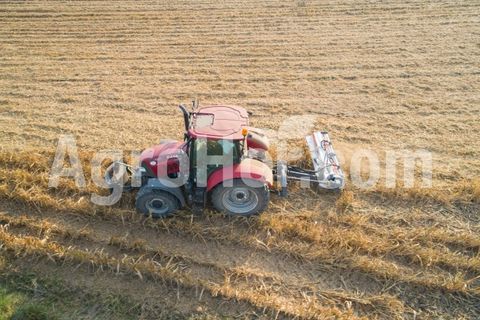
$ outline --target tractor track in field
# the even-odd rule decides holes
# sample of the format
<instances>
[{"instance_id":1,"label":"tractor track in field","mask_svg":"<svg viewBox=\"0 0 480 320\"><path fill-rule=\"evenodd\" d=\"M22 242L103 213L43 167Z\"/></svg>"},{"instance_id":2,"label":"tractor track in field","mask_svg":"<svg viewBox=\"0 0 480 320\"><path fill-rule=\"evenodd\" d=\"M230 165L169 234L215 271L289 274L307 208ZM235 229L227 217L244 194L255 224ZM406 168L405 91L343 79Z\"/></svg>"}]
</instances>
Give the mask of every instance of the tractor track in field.
<instances>
[{"instance_id":1,"label":"tractor track in field","mask_svg":"<svg viewBox=\"0 0 480 320\"><path fill-rule=\"evenodd\" d=\"M81 265L55 261L43 256L33 256L24 254L19 257L15 256L12 265L18 272L32 273L41 278L60 280L71 288L101 295L105 293L118 295L133 300L133 304L142 305L142 317L148 319L157 319L158 315L173 310L186 316L198 313L207 312L213 315L233 317L247 317L253 315L257 309L247 303L238 301L230 301L218 296L213 296L200 288L186 288L179 284L175 283L168 284L164 281L152 279L142 280L136 275L116 273L109 270L102 270L85 264ZM258 314L262 314L263 310L257 310Z\"/></svg>"},{"instance_id":2,"label":"tractor track in field","mask_svg":"<svg viewBox=\"0 0 480 320\"><path fill-rule=\"evenodd\" d=\"M127 297L132 297L138 302L143 300L148 303L153 304L160 302L166 303L170 308L176 308L178 303L190 301L190 306L186 311L191 314L199 307L208 310L215 310L221 314L228 316L233 316L246 312L263 312L246 299L233 299L221 293L202 286L202 281L221 281L201 263L194 266L190 260L188 265L180 259L172 257L168 259L155 254L141 253L133 253L108 244L97 243L90 239L77 239L73 241L66 240L61 236L48 236L48 240L38 235L27 227L14 227L7 230L7 234L20 239L26 239L32 248L37 243L48 243L65 248L65 254L58 258L59 254L52 252L39 252L33 248L27 249L27 253L18 252L13 249L13 253L22 257L16 264L21 264L22 259L42 262L42 268L31 270L44 276L50 273L67 282L78 282L77 277L84 283L85 277L104 278L103 285L98 288L96 282L89 284L89 290L107 289L109 284L115 289L119 289L114 283L120 280L124 282L119 293ZM272 308L268 308L267 314L281 312ZM148 271L143 268L147 264L151 265ZM156 297L162 297L161 301L151 300ZM199 280L189 282L192 278ZM58 274L57 270L58 266L61 270ZM109 262L101 262L108 259ZM198 301L192 305L192 301Z\"/></svg>"},{"instance_id":3,"label":"tractor track in field","mask_svg":"<svg viewBox=\"0 0 480 320\"><path fill-rule=\"evenodd\" d=\"M131 222L102 217L87 217L76 214L41 211L27 215L30 222L15 229L15 234L22 234L22 228L29 230L27 234L38 234L38 230L29 228L29 223L54 225L64 235L52 233L51 239L65 247L73 246L91 252L101 251L120 258L122 254L127 255L133 259L158 259L177 263L190 278L200 280L195 286L205 283L217 284L215 288L221 288L227 282L236 290L265 295L277 302L273 306L265 302L260 302L247 295L237 299L258 308L270 306L271 310L282 311L292 315L297 314L287 307L308 300L311 312L324 312L325 305L342 309L347 301L356 312L384 315L398 316L398 308L405 309L401 301L393 297L401 292L412 299L416 291L424 293L426 289L432 293L426 297L431 303L435 301L435 292L440 289L422 287L422 279L416 280L411 283L402 281L398 282L367 275L348 267L334 267L317 260L310 261L270 249L265 249L262 245L254 244L250 247L243 242L231 243L226 239L210 240L187 233L183 230L156 230L149 226L142 226L141 221ZM11 224L15 225L14 219L18 219L25 211L8 205L3 207L5 220L12 219ZM70 238L77 231L85 232L86 236ZM435 302L438 308L442 308L441 299ZM453 292L451 303L454 303L457 293ZM210 294L215 295L219 293L210 288ZM479 297L472 297L470 303L474 303ZM418 298L418 303L426 303L422 298ZM316 302L321 304L315 309ZM279 306L277 301L284 301ZM315 302L310 301L314 296Z\"/></svg>"},{"instance_id":4,"label":"tractor track in field","mask_svg":"<svg viewBox=\"0 0 480 320\"><path fill-rule=\"evenodd\" d=\"M19 236L31 235L37 237L40 231L28 225L36 220L37 226L45 222L58 227L62 234L55 235L55 229L49 236L49 240L67 247L73 246L79 249L93 252L97 250L119 258L126 254L133 259L157 259L162 264L168 263L177 264L188 276L198 280L202 283L212 283L221 288L227 276L229 282L236 290L260 294L265 294L275 301L281 301L285 308L278 310L296 315L287 308L303 300L313 299L324 305L335 307L342 307L342 302L351 301L355 309L372 312L389 313L388 304L396 300L389 296L382 296L379 289L372 291L371 282L368 294L366 288L369 278L356 273L340 275L336 270L317 269L313 263L304 263L266 252L231 244L208 240L200 241L177 234L158 232L130 224L126 225L93 218L84 219L74 216L43 213L28 216L30 221L21 226L16 226L15 217L19 216L10 209L8 216L4 214L2 223L9 222L12 226L7 231ZM80 229L87 234L74 239L66 238L65 233L68 237ZM315 302L309 302L305 307L309 306L315 311ZM239 299L253 305L256 300ZM324 312L324 307L318 307L317 312ZM359 288L358 283L364 283L365 288ZM265 307L261 303L255 307ZM355 293L363 291L362 296Z\"/></svg>"}]
</instances>

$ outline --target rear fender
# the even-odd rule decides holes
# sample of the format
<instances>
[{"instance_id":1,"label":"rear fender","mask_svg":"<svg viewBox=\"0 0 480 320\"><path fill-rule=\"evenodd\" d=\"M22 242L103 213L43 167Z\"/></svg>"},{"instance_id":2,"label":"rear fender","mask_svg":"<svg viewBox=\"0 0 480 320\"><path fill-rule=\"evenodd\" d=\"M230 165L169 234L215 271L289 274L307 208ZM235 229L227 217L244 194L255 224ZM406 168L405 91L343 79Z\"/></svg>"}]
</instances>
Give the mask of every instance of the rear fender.
<instances>
[{"instance_id":1,"label":"rear fender","mask_svg":"<svg viewBox=\"0 0 480 320\"><path fill-rule=\"evenodd\" d=\"M244 159L240 163L218 169L211 174L208 178L207 185L207 191L211 190L216 186L226 180L227 185L234 179L243 179L246 183L249 179L270 187L273 185L273 177L272 170L263 162L253 159Z\"/></svg>"},{"instance_id":2,"label":"rear fender","mask_svg":"<svg viewBox=\"0 0 480 320\"><path fill-rule=\"evenodd\" d=\"M175 197L179 202L182 208L183 206L184 208L186 201L185 203L185 198L183 193L181 189L177 187L172 187L170 182L170 186L167 181L165 182L160 179L154 178L149 178L147 184L142 187L137 194L137 199L143 194L149 192L153 190L160 190L169 193Z\"/></svg>"}]
</instances>

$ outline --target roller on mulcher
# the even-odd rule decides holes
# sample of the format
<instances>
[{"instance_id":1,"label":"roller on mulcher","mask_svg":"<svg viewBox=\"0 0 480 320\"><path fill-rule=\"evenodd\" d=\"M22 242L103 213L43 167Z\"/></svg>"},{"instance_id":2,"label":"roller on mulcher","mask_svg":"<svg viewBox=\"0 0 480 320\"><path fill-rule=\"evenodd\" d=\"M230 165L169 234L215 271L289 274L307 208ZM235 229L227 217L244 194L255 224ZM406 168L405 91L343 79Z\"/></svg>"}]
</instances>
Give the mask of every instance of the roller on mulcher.
<instances>
[{"instance_id":1,"label":"roller on mulcher","mask_svg":"<svg viewBox=\"0 0 480 320\"><path fill-rule=\"evenodd\" d=\"M157 218L170 216L179 209L187 206L191 207L194 213L201 213L208 202L212 202L214 208L229 215L242 216L249 216L260 213L268 207L270 192L276 189L274 183L280 186L280 195L287 196L287 182L306 180L326 189L342 189L344 185L344 176L327 132L316 132L311 136L306 137L313 163L313 169L306 169L288 165L280 160L273 165L273 169L267 164L265 153L269 148L268 139L261 130L249 126L249 114L243 107L224 105L213 105L200 107L194 103L193 111L189 112L183 104L179 106L184 118L184 141L166 141L145 150L140 155L139 166L134 167L119 161L114 162L106 171L105 178L108 185L130 181L122 190L138 190L136 197L136 207L139 212Z\"/></svg>"}]
</instances>

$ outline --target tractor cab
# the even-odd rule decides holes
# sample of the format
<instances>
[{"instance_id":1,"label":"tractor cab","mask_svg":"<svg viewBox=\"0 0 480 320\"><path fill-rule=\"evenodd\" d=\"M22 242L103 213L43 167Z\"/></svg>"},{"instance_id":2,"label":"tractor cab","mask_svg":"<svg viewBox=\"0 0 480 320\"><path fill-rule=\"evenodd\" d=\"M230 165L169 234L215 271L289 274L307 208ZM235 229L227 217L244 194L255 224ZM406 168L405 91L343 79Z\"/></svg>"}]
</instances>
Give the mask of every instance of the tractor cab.
<instances>
[{"instance_id":1,"label":"tractor cab","mask_svg":"<svg viewBox=\"0 0 480 320\"><path fill-rule=\"evenodd\" d=\"M241 146L245 147L245 151L252 149L267 151L269 147L268 139L261 129L249 127L249 114L244 108L237 106L215 105L213 106L207 106L198 108L195 112L189 113L183 108L185 124L186 138L205 138L208 142L208 150L217 155L223 147L224 152L230 148L237 149ZM244 141L247 144L243 145Z\"/></svg>"},{"instance_id":2,"label":"tractor cab","mask_svg":"<svg viewBox=\"0 0 480 320\"><path fill-rule=\"evenodd\" d=\"M202 153L212 157L224 157L230 159L232 164L238 164L242 159L245 136L243 135L248 125L248 114L246 110L240 107L230 106L207 106L198 108L195 112L191 112L188 117L188 122L185 122L185 138L189 145L190 164L194 170L198 159L198 155ZM207 166L208 176L216 169L222 167L222 163L215 163L214 161Z\"/></svg>"},{"instance_id":3,"label":"tractor cab","mask_svg":"<svg viewBox=\"0 0 480 320\"><path fill-rule=\"evenodd\" d=\"M231 159L232 164L237 164L241 162L242 158L250 157L248 151L259 152L266 152L270 146L267 138L261 130L255 128L249 127L249 114L244 108L236 106L218 105L210 106L200 107L194 112L189 113L183 108L185 124L185 139L190 147L188 147L191 164L194 169L198 153L205 152L209 156L225 156ZM208 164L208 175L221 166L221 164Z\"/></svg>"}]
</instances>

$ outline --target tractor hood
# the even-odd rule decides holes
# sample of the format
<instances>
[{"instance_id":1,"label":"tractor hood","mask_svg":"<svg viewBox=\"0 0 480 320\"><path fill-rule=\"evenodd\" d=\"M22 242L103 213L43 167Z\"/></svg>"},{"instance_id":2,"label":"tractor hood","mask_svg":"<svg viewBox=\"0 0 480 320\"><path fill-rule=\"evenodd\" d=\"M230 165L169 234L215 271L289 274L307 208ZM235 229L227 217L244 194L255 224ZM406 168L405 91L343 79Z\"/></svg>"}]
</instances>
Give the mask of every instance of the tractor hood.
<instances>
[{"instance_id":1,"label":"tractor hood","mask_svg":"<svg viewBox=\"0 0 480 320\"><path fill-rule=\"evenodd\" d=\"M169 141L165 142L161 142L160 144L156 145L144 150L141 154L140 159L141 161L146 160L158 160L159 156L161 155L163 156L168 154L169 153L175 153L179 151L184 145L184 142L174 141Z\"/></svg>"},{"instance_id":2,"label":"tractor hood","mask_svg":"<svg viewBox=\"0 0 480 320\"><path fill-rule=\"evenodd\" d=\"M145 168L150 176L162 176L167 174L167 172L162 172L167 169L167 163L169 159L173 159L178 158L180 154L184 154L183 147L185 144L184 142L172 141L164 142L144 150L140 156L140 165Z\"/></svg>"}]
</instances>

